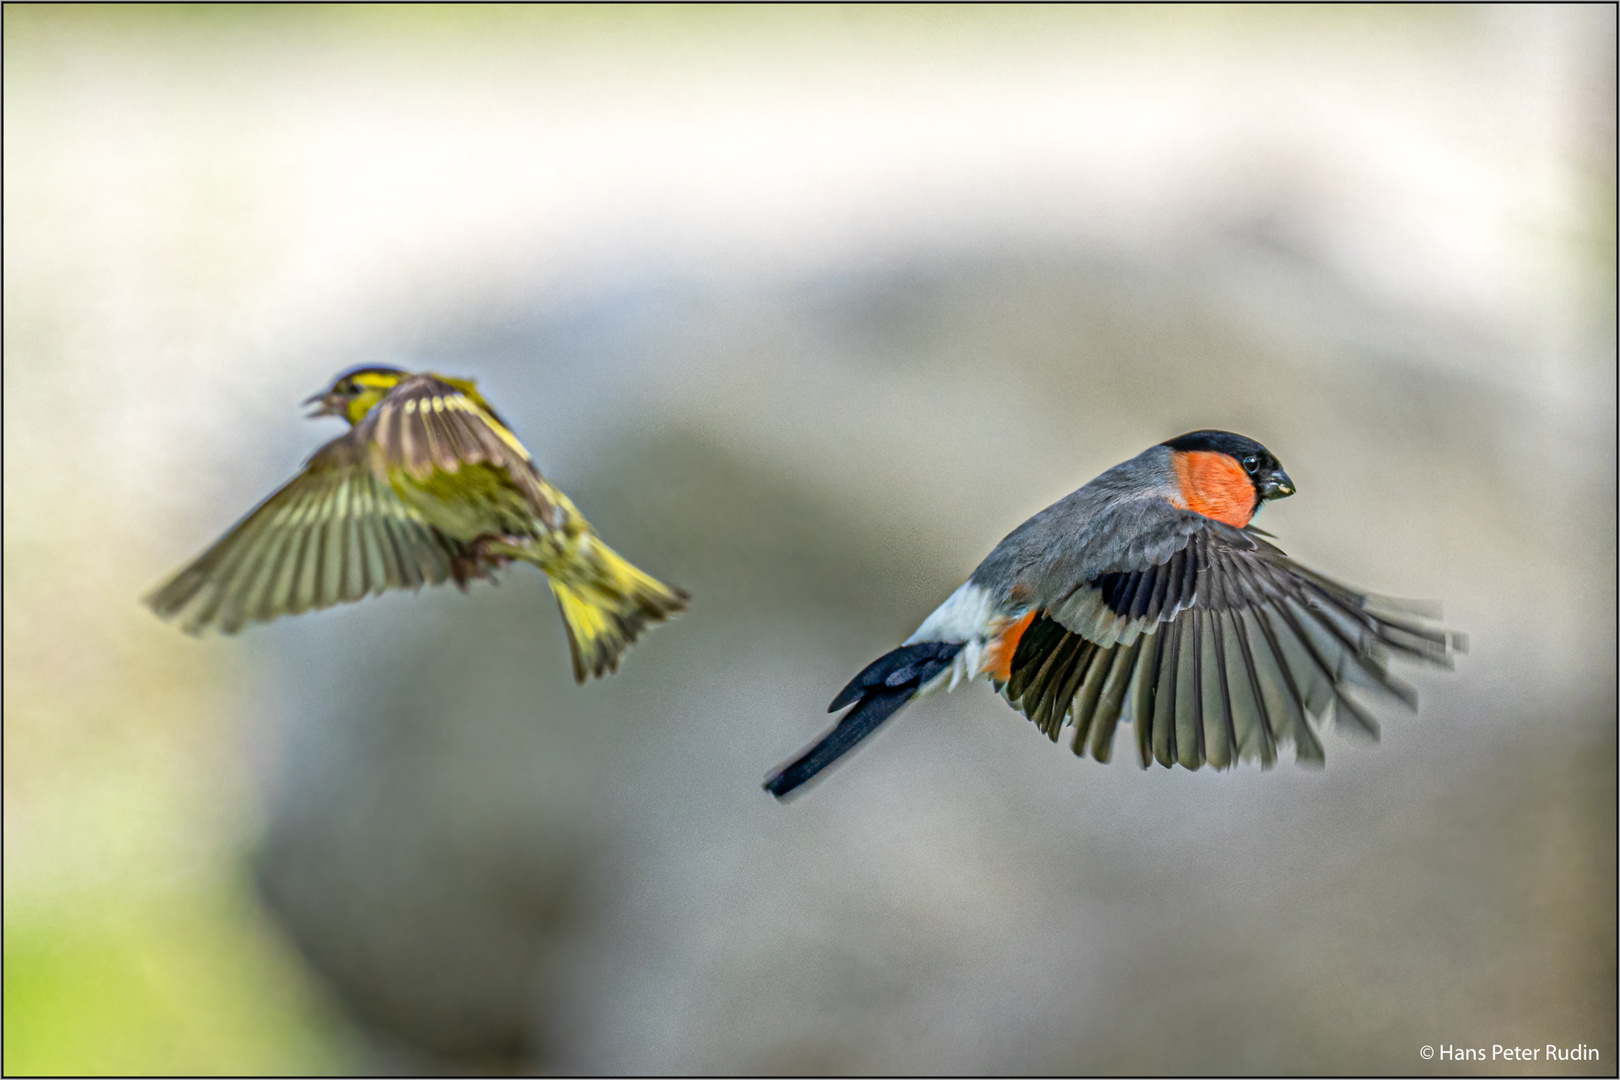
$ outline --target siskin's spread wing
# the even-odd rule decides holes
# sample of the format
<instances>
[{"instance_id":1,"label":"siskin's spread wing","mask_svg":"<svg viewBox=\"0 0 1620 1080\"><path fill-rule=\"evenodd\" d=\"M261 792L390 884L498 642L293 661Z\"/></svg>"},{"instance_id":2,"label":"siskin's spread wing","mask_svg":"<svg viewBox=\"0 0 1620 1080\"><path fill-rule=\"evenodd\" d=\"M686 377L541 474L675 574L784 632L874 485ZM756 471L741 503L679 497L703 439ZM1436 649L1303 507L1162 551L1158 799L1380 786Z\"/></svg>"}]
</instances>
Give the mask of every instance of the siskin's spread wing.
<instances>
[{"instance_id":1,"label":"siskin's spread wing","mask_svg":"<svg viewBox=\"0 0 1620 1080\"><path fill-rule=\"evenodd\" d=\"M400 469L419 484L438 472L454 474L468 466L486 464L502 470L536 517L552 528L559 524L562 514L557 493L544 483L521 442L489 408L458 388L432 375L418 374L402 380L355 428L356 437L371 448L373 463L382 475Z\"/></svg>"},{"instance_id":2,"label":"siskin's spread wing","mask_svg":"<svg viewBox=\"0 0 1620 1080\"><path fill-rule=\"evenodd\" d=\"M1380 691L1414 706L1415 693L1387 671L1391 653L1450 667L1452 652L1466 647L1461 636L1426 625L1414 607L1356 592L1300 566L1257 534L1205 519L1188 531L1185 512L1176 511L1176 520L1163 522L1165 534L1184 533L1184 542L1166 554L1161 550L1064 588L1051 581L1035 583L1040 600L1021 628L1001 692L1055 741L1066 720L1075 726L1074 752L1107 760L1119 719L1134 722L1142 764L1226 767L1243 758L1274 762L1279 744L1293 743L1301 760L1321 760L1322 747L1307 720L1328 714L1375 738L1378 724L1348 693L1351 687Z\"/></svg>"},{"instance_id":3,"label":"siskin's spread wing","mask_svg":"<svg viewBox=\"0 0 1620 1080\"><path fill-rule=\"evenodd\" d=\"M316 451L301 473L252 511L202 555L146 599L161 617L175 619L192 634L210 627L232 634L248 623L324 608L390 589L441 583L456 575L457 560L467 558L463 545L439 532L398 499L387 482L375 473L355 429Z\"/></svg>"}]
</instances>

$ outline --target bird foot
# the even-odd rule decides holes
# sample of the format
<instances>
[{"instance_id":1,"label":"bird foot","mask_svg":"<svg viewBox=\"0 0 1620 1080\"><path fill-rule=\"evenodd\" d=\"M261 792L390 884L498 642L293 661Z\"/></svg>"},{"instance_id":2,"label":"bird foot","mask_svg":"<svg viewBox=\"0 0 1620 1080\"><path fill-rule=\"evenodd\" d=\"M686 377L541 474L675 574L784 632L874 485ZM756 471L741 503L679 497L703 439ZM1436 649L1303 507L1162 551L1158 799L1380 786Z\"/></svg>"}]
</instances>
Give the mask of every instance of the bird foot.
<instances>
[{"instance_id":1,"label":"bird foot","mask_svg":"<svg viewBox=\"0 0 1620 1080\"><path fill-rule=\"evenodd\" d=\"M491 537L480 537L467 546L466 554L453 557L451 569L454 580L462 592L468 592L470 583L475 580L487 581L494 585L499 583L493 571L507 565L511 560L508 556L488 553L486 541L498 539Z\"/></svg>"}]
</instances>

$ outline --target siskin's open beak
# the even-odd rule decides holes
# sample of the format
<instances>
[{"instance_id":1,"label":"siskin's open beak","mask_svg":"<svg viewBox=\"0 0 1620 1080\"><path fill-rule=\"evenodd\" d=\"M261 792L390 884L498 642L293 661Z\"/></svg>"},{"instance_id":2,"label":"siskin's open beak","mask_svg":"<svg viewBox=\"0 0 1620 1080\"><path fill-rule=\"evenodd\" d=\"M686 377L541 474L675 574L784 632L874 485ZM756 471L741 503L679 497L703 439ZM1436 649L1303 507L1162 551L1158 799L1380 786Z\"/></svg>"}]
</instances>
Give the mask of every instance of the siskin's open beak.
<instances>
[{"instance_id":1,"label":"siskin's open beak","mask_svg":"<svg viewBox=\"0 0 1620 1080\"><path fill-rule=\"evenodd\" d=\"M317 394L302 402L303 405L313 405L317 406L314 410L307 414L305 418L317 418L327 416L344 416L344 398L334 391L329 391L322 394Z\"/></svg>"},{"instance_id":2,"label":"siskin's open beak","mask_svg":"<svg viewBox=\"0 0 1620 1080\"><path fill-rule=\"evenodd\" d=\"M1294 494L1296 490L1292 481L1283 469L1279 468L1271 471L1264 481L1261 486L1261 496L1263 500L1270 500L1290 496Z\"/></svg>"}]
</instances>

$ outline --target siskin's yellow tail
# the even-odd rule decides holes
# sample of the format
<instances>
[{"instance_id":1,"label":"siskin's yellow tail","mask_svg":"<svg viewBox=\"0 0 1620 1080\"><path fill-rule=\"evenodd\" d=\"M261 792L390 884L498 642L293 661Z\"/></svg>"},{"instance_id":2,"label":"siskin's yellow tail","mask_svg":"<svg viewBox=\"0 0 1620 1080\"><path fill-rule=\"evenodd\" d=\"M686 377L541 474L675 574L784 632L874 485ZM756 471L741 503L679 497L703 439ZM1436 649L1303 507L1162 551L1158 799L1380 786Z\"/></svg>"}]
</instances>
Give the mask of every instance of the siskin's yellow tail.
<instances>
[{"instance_id":1,"label":"siskin's yellow tail","mask_svg":"<svg viewBox=\"0 0 1620 1080\"><path fill-rule=\"evenodd\" d=\"M598 677L617 670L619 659L647 625L655 624L686 608L688 597L684 591L664 585L626 561L593 534L576 537L565 558L548 560L543 565L563 618L571 650L576 681L583 683L588 675Z\"/></svg>"}]
</instances>

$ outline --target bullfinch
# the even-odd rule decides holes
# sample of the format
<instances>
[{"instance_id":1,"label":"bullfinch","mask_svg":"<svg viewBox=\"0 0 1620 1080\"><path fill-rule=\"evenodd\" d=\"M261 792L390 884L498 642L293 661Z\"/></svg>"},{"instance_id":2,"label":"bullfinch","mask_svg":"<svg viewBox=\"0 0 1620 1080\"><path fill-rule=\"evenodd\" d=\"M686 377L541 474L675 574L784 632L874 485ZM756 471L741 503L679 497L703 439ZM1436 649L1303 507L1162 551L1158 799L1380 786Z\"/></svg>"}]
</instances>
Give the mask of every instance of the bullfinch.
<instances>
[{"instance_id":1,"label":"bullfinch","mask_svg":"<svg viewBox=\"0 0 1620 1080\"><path fill-rule=\"evenodd\" d=\"M1383 692L1415 709L1415 692L1388 672L1388 658L1395 655L1448 667L1467 644L1462 635L1429 625L1422 606L1357 592L1294 562L1250 522L1264 502L1294 494L1295 486L1274 455L1252 438L1204 429L1164 442L1109 470L1015 528L904 644L865 667L832 701L829 712L853 706L816 744L768 778L764 789L782 799L852 749L913 697L982 677L1054 742L1071 725L1073 753L1108 761L1121 719L1133 723L1141 765L1226 768L1243 759L1273 764L1280 745L1292 743L1298 761L1321 763L1323 748L1308 720L1333 718L1376 739L1378 723L1348 692L1352 688Z\"/></svg>"}]
</instances>

